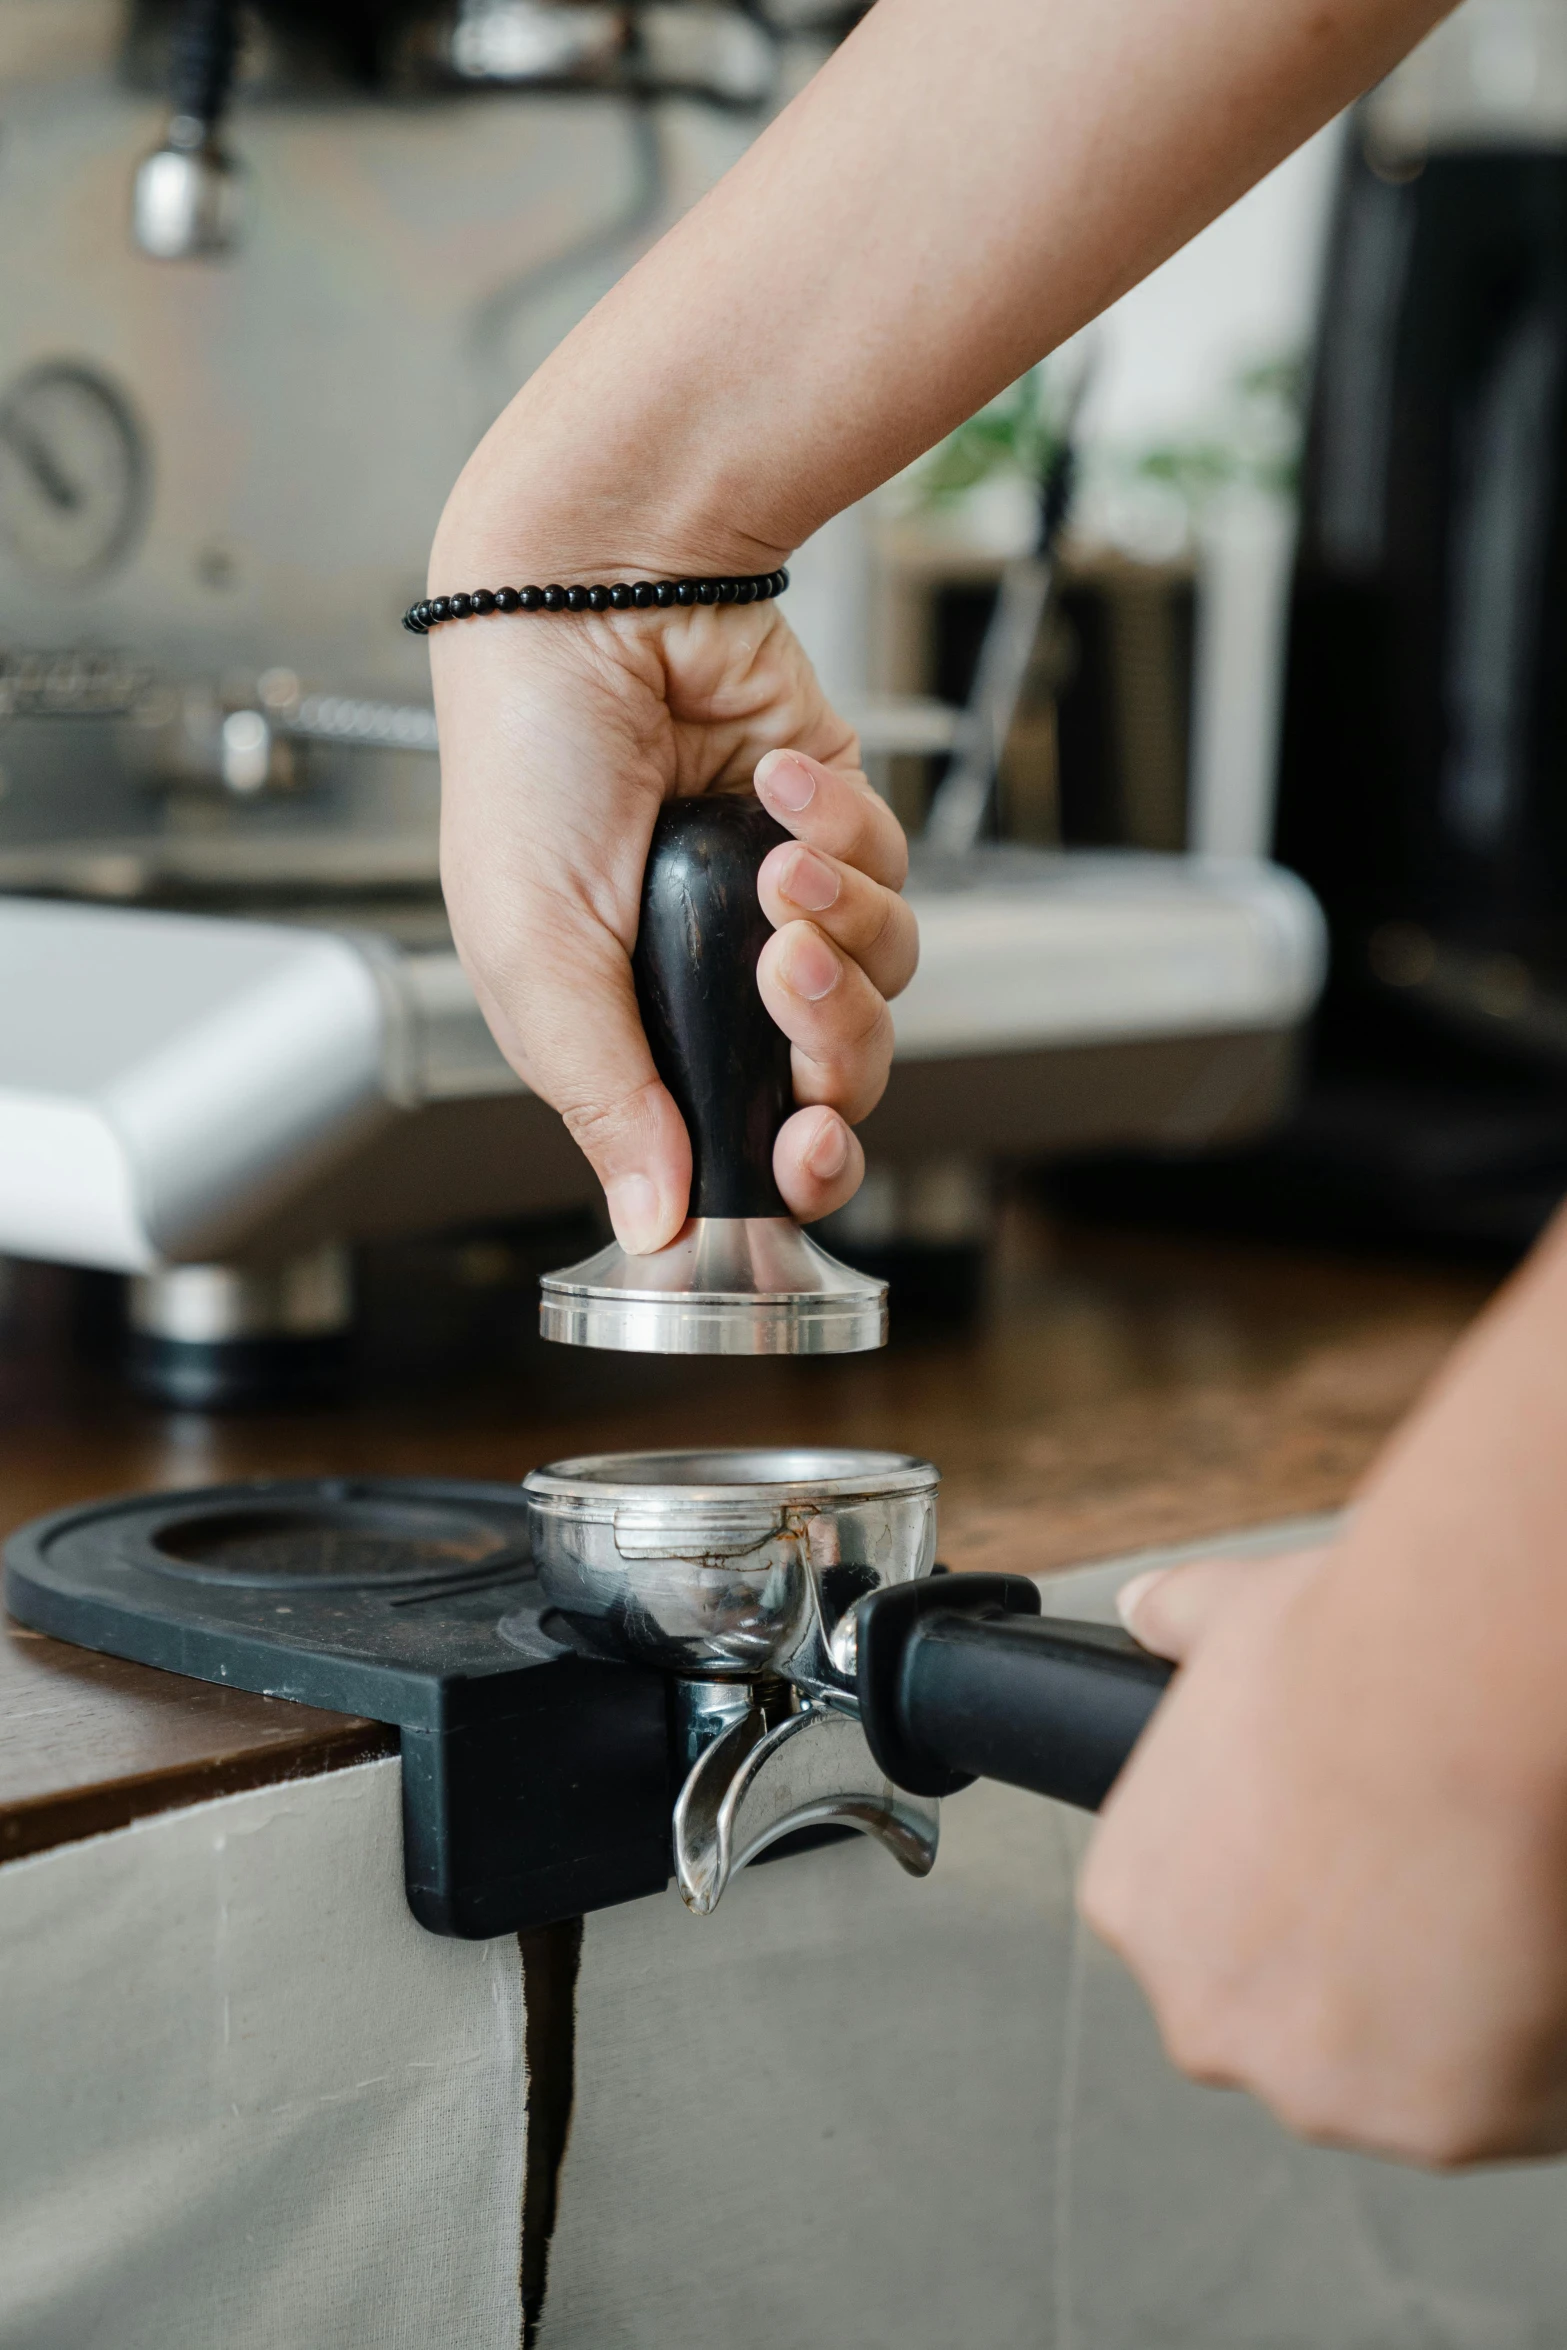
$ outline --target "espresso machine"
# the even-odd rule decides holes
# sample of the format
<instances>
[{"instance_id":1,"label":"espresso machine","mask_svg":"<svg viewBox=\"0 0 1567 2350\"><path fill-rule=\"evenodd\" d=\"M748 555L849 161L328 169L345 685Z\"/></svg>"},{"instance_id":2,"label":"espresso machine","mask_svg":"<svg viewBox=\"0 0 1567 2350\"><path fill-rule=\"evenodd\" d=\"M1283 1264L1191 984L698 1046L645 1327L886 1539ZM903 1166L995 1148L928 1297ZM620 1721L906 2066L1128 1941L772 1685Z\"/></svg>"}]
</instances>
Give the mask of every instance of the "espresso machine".
<instances>
[{"instance_id":1,"label":"espresso machine","mask_svg":"<svg viewBox=\"0 0 1567 2350\"><path fill-rule=\"evenodd\" d=\"M341 1372L365 1251L594 1214L597 1187L559 1121L503 1061L454 953L438 887L438 752L424 647L402 628L449 483L514 389L652 239L719 176L855 18L838 0L624 0L258 0L58 0L0 13L0 1252L124 1276L130 1375L158 1401L208 1409L314 1389ZM1053 855L990 842L915 851L922 968L897 1006L893 1079L863 1132L872 1175L851 1220L854 1250L908 1240L934 1257L983 1247L990 1165L1097 1143L1173 1135L1200 1146L1268 1124L1286 1103L1322 965L1321 921L1308 891L1273 867L1136 855ZM786 610L867 756L959 745L965 713L869 690L863 527L850 516L798 551Z\"/></svg>"}]
</instances>

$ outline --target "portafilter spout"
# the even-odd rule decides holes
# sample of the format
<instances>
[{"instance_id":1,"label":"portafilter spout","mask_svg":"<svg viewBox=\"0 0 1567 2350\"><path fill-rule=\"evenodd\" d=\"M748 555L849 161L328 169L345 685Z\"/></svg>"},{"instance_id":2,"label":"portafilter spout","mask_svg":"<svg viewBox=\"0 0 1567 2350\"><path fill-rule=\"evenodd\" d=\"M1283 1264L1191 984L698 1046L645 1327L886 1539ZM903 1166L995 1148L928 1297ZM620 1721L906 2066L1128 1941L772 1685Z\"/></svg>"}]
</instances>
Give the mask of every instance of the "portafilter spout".
<instances>
[{"instance_id":1,"label":"portafilter spout","mask_svg":"<svg viewBox=\"0 0 1567 2350\"><path fill-rule=\"evenodd\" d=\"M757 898L756 878L766 852L789 837L752 795L682 798L664 805L656 822L645 875L633 969L638 1000L655 1064L685 1119L693 1156L690 1219L675 1240L652 1256L632 1257L616 1245L542 1280L540 1324L546 1339L625 1351L703 1354L791 1354L860 1352L886 1343L886 1285L841 1264L809 1239L788 1214L772 1174L772 1143L793 1102L789 1043L767 1013L756 984L756 968L771 928Z\"/></svg>"}]
</instances>

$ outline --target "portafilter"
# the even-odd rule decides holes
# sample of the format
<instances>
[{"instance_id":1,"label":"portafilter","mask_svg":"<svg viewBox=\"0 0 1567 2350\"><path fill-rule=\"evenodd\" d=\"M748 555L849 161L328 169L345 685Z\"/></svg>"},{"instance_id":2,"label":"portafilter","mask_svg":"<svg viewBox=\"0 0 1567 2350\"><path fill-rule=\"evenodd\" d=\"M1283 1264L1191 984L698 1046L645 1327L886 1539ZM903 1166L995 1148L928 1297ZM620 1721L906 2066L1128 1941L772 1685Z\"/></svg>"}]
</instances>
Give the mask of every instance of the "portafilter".
<instances>
[{"instance_id":1,"label":"portafilter","mask_svg":"<svg viewBox=\"0 0 1567 2350\"><path fill-rule=\"evenodd\" d=\"M1043 1622L1039 1588L1025 1576L948 1574L934 1568L938 1472L929 1462L891 1452L782 1448L594 1455L539 1468L525 1480L532 1556L545 1601L544 1631L594 1654L657 1668L673 1676L673 1744L681 1779L672 1814L677 1884L690 1907L708 1913L736 1872L770 1845L801 1830L844 1825L872 1835L913 1875L927 1874L938 1850L938 1800L984 1775L1097 1808L1163 1690L1170 1669L1114 1630Z\"/></svg>"},{"instance_id":2,"label":"portafilter","mask_svg":"<svg viewBox=\"0 0 1567 2350\"><path fill-rule=\"evenodd\" d=\"M739 1867L794 1832L858 1828L920 1875L935 1857L939 1800L981 1774L1094 1808L1114 1780L1170 1672L1114 1631L1040 1620L1040 1588L1025 1577L940 1572L934 1565L936 1469L904 1454L803 1448L591 1456L535 1471L523 1487L472 1480L341 1475L127 1495L77 1504L14 1531L4 1544L6 1605L32 1629L168 1671L337 1713L397 1727L406 1898L425 1927L466 1938L507 1934L659 1892L673 1873L693 1909L710 1911Z\"/></svg>"}]
</instances>

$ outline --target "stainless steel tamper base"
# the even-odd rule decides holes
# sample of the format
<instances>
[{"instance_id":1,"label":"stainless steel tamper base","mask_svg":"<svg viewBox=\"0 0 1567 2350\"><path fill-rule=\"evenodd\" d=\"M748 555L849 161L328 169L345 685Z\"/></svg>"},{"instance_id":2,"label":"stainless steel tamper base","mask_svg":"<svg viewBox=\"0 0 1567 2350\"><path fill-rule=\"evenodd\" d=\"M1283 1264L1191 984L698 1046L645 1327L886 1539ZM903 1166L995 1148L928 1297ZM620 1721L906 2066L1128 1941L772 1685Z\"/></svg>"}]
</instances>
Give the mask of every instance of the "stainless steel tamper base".
<instances>
[{"instance_id":1,"label":"stainless steel tamper base","mask_svg":"<svg viewBox=\"0 0 1567 2350\"><path fill-rule=\"evenodd\" d=\"M790 1218L693 1218L670 1245L650 1256L633 1257L614 1243L586 1261L546 1276L541 1283L540 1329L545 1338L569 1344L624 1351L690 1354L820 1354L865 1351L887 1343L887 1286L842 1264L816 1245Z\"/></svg>"}]
</instances>

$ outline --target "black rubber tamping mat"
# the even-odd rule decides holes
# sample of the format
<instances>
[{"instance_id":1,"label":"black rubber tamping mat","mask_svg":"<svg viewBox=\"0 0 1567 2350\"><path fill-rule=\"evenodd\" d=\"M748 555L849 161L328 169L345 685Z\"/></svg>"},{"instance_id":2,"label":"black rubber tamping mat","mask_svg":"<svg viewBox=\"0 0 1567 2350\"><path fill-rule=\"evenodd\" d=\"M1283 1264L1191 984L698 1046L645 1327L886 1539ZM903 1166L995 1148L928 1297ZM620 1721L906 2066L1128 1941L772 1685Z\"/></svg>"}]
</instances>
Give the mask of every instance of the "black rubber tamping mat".
<instances>
[{"instance_id":1,"label":"black rubber tamping mat","mask_svg":"<svg viewBox=\"0 0 1567 2350\"><path fill-rule=\"evenodd\" d=\"M671 1788L666 1684L656 1672L579 1654L550 1636L528 1549L527 1510L520 1488L474 1481L347 1479L254 1482L193 1491L121 1497L62 1510L18 1530L4 1547L6 1605L23 1624L86 1647L200 1679L398 1725L401 1735L405 1862L409 1906L430 1930L472 1939L512 1932L660 1890L669 1879Z\"/></svg>"}]
</instances>

